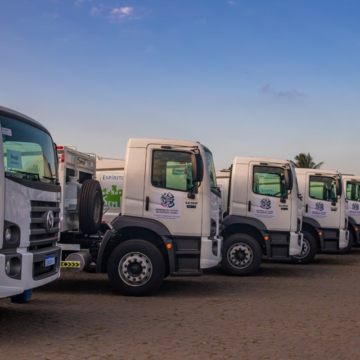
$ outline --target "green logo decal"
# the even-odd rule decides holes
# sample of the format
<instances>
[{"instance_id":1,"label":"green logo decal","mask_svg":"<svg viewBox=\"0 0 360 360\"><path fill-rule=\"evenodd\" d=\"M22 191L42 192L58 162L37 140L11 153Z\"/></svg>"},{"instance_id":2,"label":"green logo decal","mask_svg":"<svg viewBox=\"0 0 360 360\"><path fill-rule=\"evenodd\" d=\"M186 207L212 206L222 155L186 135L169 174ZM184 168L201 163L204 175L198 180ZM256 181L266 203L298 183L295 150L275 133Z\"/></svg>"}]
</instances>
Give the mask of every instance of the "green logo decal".
<instances>
[{"instance_id":1,"label":"green logo decal","mask_svg":"<svg viewBox=\"0 0 360 360\"><path fill-rule=\"evenodd\" d=\"M104 205L113 208L120 208L121 204L121 198L123 193L123 189L119 190L117 189L117 185L112 185L112 190L108 192L107 188L103 188L102 190L104 198Z\"/></svg>"}]
</instances>

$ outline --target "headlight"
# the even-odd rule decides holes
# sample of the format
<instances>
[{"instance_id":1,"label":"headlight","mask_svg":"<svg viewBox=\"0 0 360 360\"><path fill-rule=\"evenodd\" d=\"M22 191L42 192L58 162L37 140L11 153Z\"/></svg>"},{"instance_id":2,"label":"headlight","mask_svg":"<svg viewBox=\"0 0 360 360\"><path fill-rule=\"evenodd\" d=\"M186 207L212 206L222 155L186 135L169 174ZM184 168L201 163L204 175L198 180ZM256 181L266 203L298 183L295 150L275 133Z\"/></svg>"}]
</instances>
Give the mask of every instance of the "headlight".
<instances>
[{"instance_id":1,"label":"headlight","mask_svg":"<svg viewBox=\"0 0 360 360\"><path fill-rule=\"evenodd\" d=\"M5 271L6 275L12 278L14 278L18 276L20 274L21 270L21 262L20 258L16 257L12 257L6 261L5 267Z\"/></svg>"},{"instance_id":2,"label":"headlight","mask_svg":"<svg viewBox=\"0 0 360 360\"><path fill-rule=\"evenodd\" d=\"M12 233L10 228L7 228L5 232L5 239L8 243L9 242L11 241Z\"/></svg>"},{"instance_id":3,"label":"headlight","mask_svg":"<svg viewBox=\"0 0 360 360\"><path fill-rule=\"evenodd\" d=\"M9 275L11 271L11 260L10 260L6 262L5 269L6 274Z\"/></svg>"}]
</instances>

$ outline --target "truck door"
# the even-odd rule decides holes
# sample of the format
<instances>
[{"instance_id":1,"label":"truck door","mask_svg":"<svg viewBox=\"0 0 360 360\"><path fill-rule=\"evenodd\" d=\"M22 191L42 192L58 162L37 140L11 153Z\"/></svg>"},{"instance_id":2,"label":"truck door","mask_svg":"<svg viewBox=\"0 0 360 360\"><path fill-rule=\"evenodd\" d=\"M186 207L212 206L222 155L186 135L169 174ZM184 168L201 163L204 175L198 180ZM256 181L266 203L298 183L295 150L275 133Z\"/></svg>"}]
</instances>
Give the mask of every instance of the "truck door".
<instances>
[{"instance_id":1,"label":"truck door","mask_svg":"<svg viewBox=\"0 0 360 360\"><path fill-rule=\"evenodd\" d=\"M250 162L249 168L247 216L255 218L263 222L269 231L290 231L291 211L292 204L287 194L288 192L285 185L285 177L284 175L285 169L279 165L265 165L255 162Z\"/></svg>"},{"instance_id":2,"label":"truck door","mask_svg":"<svg viewBox=\"0 0 360 360\"><path fill-rule=\"evenodd\" d=\"M190 148L174 146L148 145L147 150L147 158L145 175L144 198L144 207L143 216L160 222L165 225L172 235L183 236L200 236L201 232L202 212L202 196L203 186L199 187L194 199L189 199L188 196L189 191L194 185L192 181L192 175L191 154Z\"/></svg>"},{"instance_id":3,"label":"truck door","mask_svg":"<svg viewBox=\"0 0 360 360\"><path fill-rule=\"evenodd\" d=\"M340 222L340 214L339 203L337 202L336 181L334 177L311 174L307 174L306 179L306 188L304 196L305 198L305 215L313 218L318 221L323 228L333 228L338 229Z\"/></svg>"}]
</instances>

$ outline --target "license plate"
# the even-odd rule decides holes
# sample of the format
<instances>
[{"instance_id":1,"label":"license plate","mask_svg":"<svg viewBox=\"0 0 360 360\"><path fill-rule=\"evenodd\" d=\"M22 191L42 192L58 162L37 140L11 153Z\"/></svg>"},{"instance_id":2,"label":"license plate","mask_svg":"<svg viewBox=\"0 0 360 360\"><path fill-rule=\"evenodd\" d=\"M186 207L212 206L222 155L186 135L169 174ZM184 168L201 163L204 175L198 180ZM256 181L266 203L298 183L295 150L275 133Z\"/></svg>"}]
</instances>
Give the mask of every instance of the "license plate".
<instances>
[{"instance_id":1,"label":"license plate","mask_svg":"<svg viewBox=\"0 0 360 360\"><path fill-rule=\"evenodd\" d=\"M51 266L55 264L55 255L47 255L45 259L45 267L47 267Z\"/></svg>"}]
</instances>

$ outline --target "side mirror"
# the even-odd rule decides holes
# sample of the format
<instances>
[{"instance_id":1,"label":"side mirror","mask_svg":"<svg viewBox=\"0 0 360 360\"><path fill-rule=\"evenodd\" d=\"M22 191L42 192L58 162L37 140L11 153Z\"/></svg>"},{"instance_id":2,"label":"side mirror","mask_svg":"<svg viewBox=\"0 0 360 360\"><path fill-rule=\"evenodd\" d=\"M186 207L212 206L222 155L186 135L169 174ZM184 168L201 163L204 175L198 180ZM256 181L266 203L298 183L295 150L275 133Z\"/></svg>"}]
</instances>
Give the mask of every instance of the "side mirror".
<instances>
[{"instance_id":1,"label":"side mirror","mask_svg":"<svg viewBox=\"0 0 360 360\"><path fill-rule=\"evenodd\" d=\"M192 179L193 183L200 182L202 182L203 178L204 171L204 167L202 158L200 154L193 154L191 155L192 167Z\"/></svg>"},{"instance_id":2,"label":"side mirror","mask_svg":"<svg viewBox=\"0 0 360 360\"><path fill-rule=\"evenodd\" d=\"M340 178L337 178L336 181L336 190L338 198L341 198L342 194L342 182Z\"/></svg>"},{"instance_id":3,"label":"side mirror","mask_svg":"<svg viewBox=\"0 0 360 360\"><path fill-rule=\"evenodd\" d=\"M286 169L284 173L285 181L286 190L291 191L293 187L293 175L291 169Z\"/></svg>"}]
</instances>

